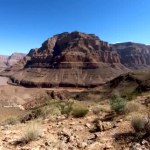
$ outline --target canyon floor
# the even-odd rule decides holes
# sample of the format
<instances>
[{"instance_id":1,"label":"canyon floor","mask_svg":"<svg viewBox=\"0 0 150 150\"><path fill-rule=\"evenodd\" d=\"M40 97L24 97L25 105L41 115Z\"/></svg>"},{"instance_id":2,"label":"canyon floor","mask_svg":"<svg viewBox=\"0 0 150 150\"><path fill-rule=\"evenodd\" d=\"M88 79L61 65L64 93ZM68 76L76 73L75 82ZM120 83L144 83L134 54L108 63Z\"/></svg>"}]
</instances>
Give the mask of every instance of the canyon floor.
<instances>
[{"instance_id":1,"label":"canyon floor","mask_svg":"<svg viewBox=\"0 0 150 150\"><path fill-rule=\"evenodd\" d=\"M0 85L0 95L1 93L0 102L1 108L0 121L0 150L150 150L150 141L149 137L137 138L137 135L131 125L131 120L133 116L138 114L146 117L149 111L149 106L145 105L145 100L150 96L150 92L145 92L140 95L136 96L133 100L127 102L129 106L133 106L125 113L117 115L112 112L110 105L109 99L105 99L97 101L89 100L91 101L78 101L74 99L64 100L58 100L50 99L49 91L54 91L59 93L63 93L64 91L80 93L86 89L77 88L77 89L70 88L66 89L62 88L47 89L35 88L26 88L17 86L7 85ZM56 104L62 104L73 104L80 107L81 106L88 109L88 113L82 117L75 117L72 115L67 116L60 112ZM28 136L30 130L34 133L31 138L36 135L36 139L31 139L31 141L26 141L24 138ZM28 106L28 102L30 104L29 106L36 104L37 108L28 108L27 110L23 109L23 106ZM44 98L48 98L48 101L43 102L39 101ZM43 109L45 113L41 115L41 109ZM38 100L41 105L37 105L36 100ZM35 111L37 116L32 116ZM48 115L46 109L50 110ZM24 121L20 120L24 119Z\"/></svg>"}]
</instances>

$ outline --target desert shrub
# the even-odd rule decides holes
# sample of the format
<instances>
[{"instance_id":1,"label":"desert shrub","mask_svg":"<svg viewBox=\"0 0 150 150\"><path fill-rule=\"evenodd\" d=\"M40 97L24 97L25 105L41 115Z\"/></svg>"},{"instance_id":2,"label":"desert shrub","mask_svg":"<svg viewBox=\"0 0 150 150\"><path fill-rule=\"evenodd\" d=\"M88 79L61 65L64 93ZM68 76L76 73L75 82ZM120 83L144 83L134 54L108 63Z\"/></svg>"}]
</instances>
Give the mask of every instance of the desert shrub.
<instances>
[{"instance_id":1,"label":"desert shrub","mask_svg":"<svg viewBox=\"0 0 150 150\"><path fill-rule=\"evenodd\" d=\"M37 118L41 116L42 114L42 109L41 108L37 108L31 111L33 112L30 113L34 114L35 118Z\"/></svg>"},{"instance_id":2,"label":"desert shrub","mask_svg":"<svg viewBox=\"0 0 150 150\"><path fill-rule=\"evenodd\" d=\"M71 113L73 109L73 105L74 103L70 101L67 102L59 103L57 106L59 109L61 113L61 114L66 115L67 115L68 118Z\"/></svg>"},{"instance_id":3,"label":"desert shrub","mask_svg":"<svg viewBox=\"0 0 150 150\"><path fill-rule=\"evenodd\" d=\"M131 121L131 124L135 131L138 132L146 130L145 129L146 119L145 119L141 116L134 116Z\"/></svg>"},{"instance_id":4,"label":"desert shrub","mask_svg":"<svg viewBox=\"0 0 150 150\"><path fill-rule=\"evenodd\" d=\"M102 111L101 110L99 107L95 107L92 111L95 115L100 115L98 114Z\"/></svg>"},{"instance_id":5,"label":"desert shrub","mask_svg":"<svg viewBox=\"0 0 150 150\"><path fill-rule=\"evenodd\" d=\"M107 110L105 108L99 107L95 107L95 109L94 107L92 111L95 115L99 115L101 111L102 112L105 112Z\"/></svg>"},{"instance_id":6,"label":"desert shrub","mask_svg":"<svg viewBox=\"0 0 150 150\"><path fill-rule=\"evenodd\" d=\"M12 117L14 116L10 117L3 122L2 124L5 125L15 125L15 124L19 123L19 119L16 117Z\"/></svg>"},{"instance_id":7,"label":"desert shrub","mask_svg":"<svg viewBox=\"0 0 150 150\"><path fill-rule=\"evenodd\" d=\"M28 126L26 130L24 134L23 132L23 135L20 139L15 142L15 144L26 144L32 141L37 140L40 135L41 135L41 131L38 125L36 124L32 124L28 125Z\"/></svg>"},{"instance_id":8,"label":"desert shrub","mask_svg":"<svg viewBox=\"0 0 150 150\"><path fill-rule=\"evenodd\" d=\"M122 95L120 96L128 100L131 100L137 95L135 91L134 93L134 90L129 88L130 89L124 89L126 90L122 91L120 95Z\"/></svg>"},{"instance_id":9,"label":"desert shrub","mask_svg":"<svg viewBox=\"0 0 150 150\"><path fill-rule=\"evenodd\" d=\"M72 113L73 117L78 118L83 117L88 113L88 109L86 107L80 106L75 106L73 109Z\"/></svg>"},{"instance_id":10,"label":"desert shrub","mask_svg":"<svg viewBox=\"0 0 150 150\"><path fill-rule=\"evenodd\" d=\"M45 118L50 117L48 116L60 115L61 113L58 107L51 105L53 106L47 106L42 109L42 117Z\"/></svg>"},{"instance_id":11,"label":"desert shrub","mask_svg":"<svg viewBox=\"0 0 150 150\"><path fill-rule=\"evenodd\" d=\"M118 96L114 97L110 100L110 103L111 109L117 113L125 112L124 111L124 109L126 105L127 101L125 99Z\"/></svg>"},{"instance_id":12,"label":"desert shrub","mask_svg":"<svg viewBox=\"0 0 150 150\"><path fill-rule=\"evenodd\" d=\"M140 108L140 104L139 104L135 102L131 101L132 102L128 102L125 107L125 112L128 113L133 112L137 112Z\"/></svg>"}]
</instances>

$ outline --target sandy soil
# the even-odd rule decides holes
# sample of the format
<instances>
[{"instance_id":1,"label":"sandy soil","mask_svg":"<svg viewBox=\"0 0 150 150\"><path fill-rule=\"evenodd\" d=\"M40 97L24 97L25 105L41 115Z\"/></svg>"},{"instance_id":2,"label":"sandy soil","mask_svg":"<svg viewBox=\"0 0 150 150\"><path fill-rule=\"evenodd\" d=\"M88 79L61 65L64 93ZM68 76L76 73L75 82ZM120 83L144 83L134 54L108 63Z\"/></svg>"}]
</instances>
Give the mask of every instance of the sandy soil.
<instances>
[{"instance_id":1,"label":"sandy soil","mask_svg":"<svg viewBox=\"0 0 150 150\"><path fill-rule=\"evenodd\" d=\"M0 77L0 85L7 85L8 78L6 77Z\"/></svg>"}]
</instances>

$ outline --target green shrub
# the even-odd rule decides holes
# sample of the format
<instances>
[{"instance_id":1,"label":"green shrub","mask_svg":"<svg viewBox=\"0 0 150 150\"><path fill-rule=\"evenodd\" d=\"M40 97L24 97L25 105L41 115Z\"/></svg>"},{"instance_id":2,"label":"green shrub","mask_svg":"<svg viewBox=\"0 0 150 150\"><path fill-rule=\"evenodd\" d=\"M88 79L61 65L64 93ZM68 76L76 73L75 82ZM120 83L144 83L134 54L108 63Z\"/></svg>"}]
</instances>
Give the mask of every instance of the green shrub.
<instances>
[{"instance_id":1,"label":"green shrub","mask_svg":"<svg viewBox=\"0 0 150 150\"><path fill-rule=\"evenodd\" d=\"M76 106L75 108L74 106L72 113L73 117L78 118L83 117L88 113L88 109L82 106Z\"/></svg>"},{"instance_id":2,"label":"green shrub","mask_svg":"<svg viewBox=\"0 0 150 150\"><path fill-rule=\"evenodd\" d=\"M67 102L59 103L57 107L58 107L61 113L61 114L66 115L67 115L68 118L71 113L73 109L73 105L74 103L69 101Z\"/></svg>"},{"instance_id":3,"label":"green shrub","mask_svg":"<svg viewBox=\"0 0 150 150\"><path fill-rule=\"evenodd\" d=\"M35 118L37 118L41 116L42 114L42 109L41 108L37 108L31 111L33 112L30 113L34 114Z\"/></svg>"},{"instance_id":4,"label":"green shrub","mask_svg":"<svg viewBox=\"0 0 150 150\"><path fill-rule=\"evenodd\" d=\"M123 112L127 102L125 99L118 96L114 97L110 100L110 103L111 109L117 113L119 113Z\"/></svg>"}]
</instances>

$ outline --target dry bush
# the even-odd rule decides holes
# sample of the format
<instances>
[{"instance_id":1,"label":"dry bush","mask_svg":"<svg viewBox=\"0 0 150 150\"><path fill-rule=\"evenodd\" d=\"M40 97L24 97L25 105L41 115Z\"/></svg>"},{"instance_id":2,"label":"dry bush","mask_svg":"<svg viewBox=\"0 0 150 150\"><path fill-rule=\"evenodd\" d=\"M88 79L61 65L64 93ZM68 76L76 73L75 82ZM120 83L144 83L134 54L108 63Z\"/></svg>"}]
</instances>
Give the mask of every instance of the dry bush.
<instances>
[{"instance_id":1,"label":"dry bush","mask_svg":"<svg viewBox=\"0 0 150 150\"><path fill-rule=\"evenodd\" d=\"M93 108L92 112L96 115L99 115L101 111L99 107L94 107L96 108Z\"/></svg>"},{"instance_id":2,"label":"dry bush","mask_svg":"<svg viewBox=\"0 0 150 150\"><path fill-rule=\"evenodd\" d=\"M72 113L73 117L78 118L84 117L88 112L89 111L86 107L77 105L78 106L74 106L73 109Z\"/></svg>"},{"instance_id":3,"label":"dry bush","mask_svg":"<svg viewBox=\"0 0 150 150\"><path fill-rule=\"evenodd\" d=\"M143 116L137 115L139 116L136 116L132 117L131 124L134 129L136 132L140 132L145 130L145 125L147 121L146 120Z\"/></svg>"},{"instance_id":4,"label":"dry bush","mask_svg":"<svg viewBox=\"0 0 150 150\"><path fill-rule=\"evenodd\" d=\"M26 144L30 142L38 139L39 136L40 138L41 132L41 128L40 130L39 125L34 123L35 124L32 124L28 125L28 126L24 133L23 134L23 135L20 139L15 142L15 145L22 144Z\"/></svg>"},{"instance_id":5,"label":"dry bush","mask_svg":"<svg viewBox=\"0 0 150 150\"><path fill-rule=\"evenodd\" d=\"M106 109L101 107L94 107L92 111L95 115L98 115L102 112L106 112Z\"/></svg>"},{"instance_id":6,"label":"dry bush","mask_svg":"<svg viewBox=\"0 0 150 150\"><path fill-rule=\"evenodd\" d=\"M140 104L133 101L129 102L128 102L125 107L125 111L126 113L137 112L140 110L141 105Z\"/></svg>"},{"instance_id":7,"label":"dry bush","mask_svg":"<svg viewBox=\"0 0 150 150\"><path fill-rule=\"evenodd\" d=\"M19 119L16 117L12 116L8 118L1 124L4 125L14 125L18 123L19 123Z\"/></svg>"}]
</instances>

